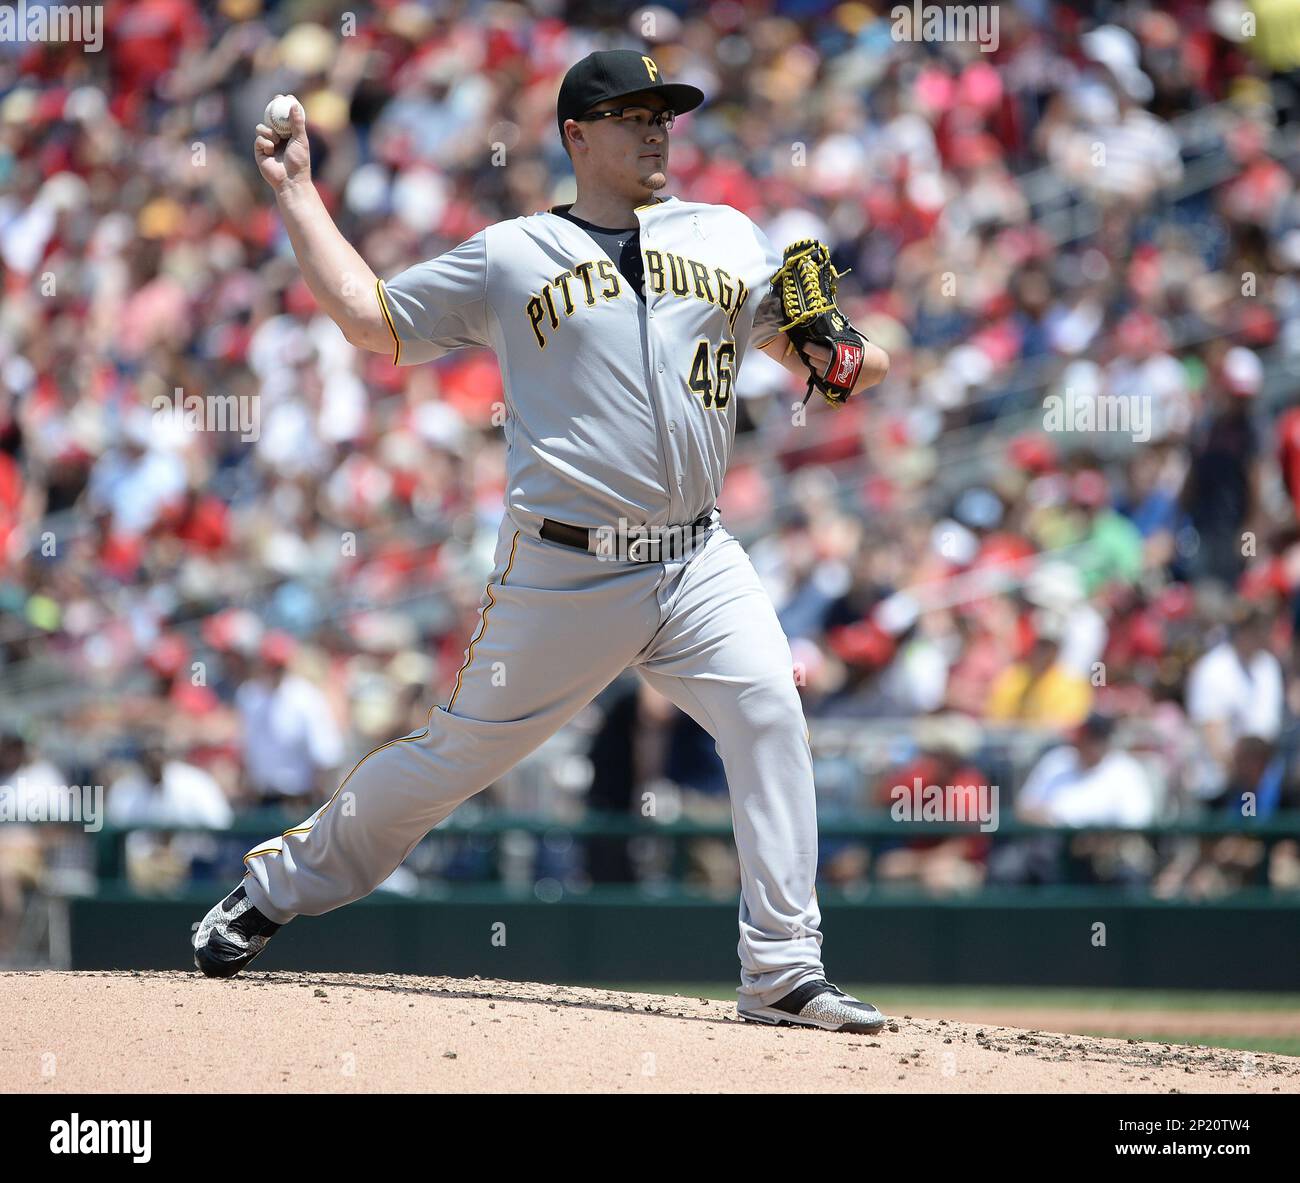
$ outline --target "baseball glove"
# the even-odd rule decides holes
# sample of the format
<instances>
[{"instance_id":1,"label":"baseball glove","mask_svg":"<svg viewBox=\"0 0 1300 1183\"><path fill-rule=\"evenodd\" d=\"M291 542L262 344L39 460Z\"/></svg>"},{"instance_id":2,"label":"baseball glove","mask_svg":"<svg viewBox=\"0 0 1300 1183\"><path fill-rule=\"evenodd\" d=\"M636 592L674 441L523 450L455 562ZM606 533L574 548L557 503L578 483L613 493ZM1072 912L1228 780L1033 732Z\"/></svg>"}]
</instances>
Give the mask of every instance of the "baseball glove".
<instances>
[{"instance_id":1,"label":"baseball glove","mask_svg":"<svg viewBox=\"0 0 1300 1183\"><path fill-rule=\"evenodd\" d=\"M856 331L835 305L837 282L841 275L831 264L829 248L818 240L807 239L794 242L785 249L782 265L772 278L772 290L780 302L784 322L779 329L786 334L810 373L804 406L815 387L830 405L838 409L846 403L862 368L865 337ZM823 365L806 352L809 344L820 344L831 354L829 361Z\"/></svg>"}]
</instances>

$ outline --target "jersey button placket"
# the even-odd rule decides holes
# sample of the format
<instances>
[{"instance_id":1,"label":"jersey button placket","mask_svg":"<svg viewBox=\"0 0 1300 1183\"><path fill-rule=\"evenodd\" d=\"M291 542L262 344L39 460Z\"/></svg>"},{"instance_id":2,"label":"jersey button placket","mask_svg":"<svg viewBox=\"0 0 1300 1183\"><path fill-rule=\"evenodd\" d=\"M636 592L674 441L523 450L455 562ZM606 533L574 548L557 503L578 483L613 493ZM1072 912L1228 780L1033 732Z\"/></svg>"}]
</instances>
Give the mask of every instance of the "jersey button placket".
<instances>
[{"instance_id":1,"label":"jersey button placket","mask_svg":"<svg viewBox=\"0 0 1300 1183\"><path fill-rule=\"evenodd\" d=\"M669 499L669 523L677 521L683 509L683 502L681 493L682 479L680 471L680 459L674 446L675 441L676 421L666 423L667 435L662 441L666 467L665 477L670 482L665 491ZM654 389L653 394L655 404L658 409L657 422L664 424L663 415L677 396L676 390L666 392L662 378L665 370L664 364L652 357L648 359L654 366L653 376L648 373L647 377ZM652 322L656 315L655 307L658 297L650 292L648 283L646 287L647 339L654 355L658 355ZM643 240L650 240L654 232L638 214Z\"/></svg>"},{"instance_id":2,"label":"jersey button placket","mask_svg":"<svg viewBox=\"0 0 1300 1183\"><path fill-rule=\"evenodd\" d=\"M676 482L679 500L682 496L683 484L683 474L680 467L681 459L674 450L674 465L676 472ZM677 427L677 420L669 420L668 425L668 430L671 435L676 435Z\"/></svg>"},{"instance_id":3,"label":"jersey button placket","mask_svg":"<svg viewBox=\"0 0 1300 1183\"><path fill-rule=\"evenodd\" d=\"M671 483L666 491L669 498L669 522L676 522L683 511L681 461L677 444L677 419L661 420L668 433L663 445L668 465L667 475ZM676 397L676 392L664 389L665 363L655 362L657 405L666 412ZM648 307L648 315L654 317L654 307Z\"/></svg>"}]
</instances>

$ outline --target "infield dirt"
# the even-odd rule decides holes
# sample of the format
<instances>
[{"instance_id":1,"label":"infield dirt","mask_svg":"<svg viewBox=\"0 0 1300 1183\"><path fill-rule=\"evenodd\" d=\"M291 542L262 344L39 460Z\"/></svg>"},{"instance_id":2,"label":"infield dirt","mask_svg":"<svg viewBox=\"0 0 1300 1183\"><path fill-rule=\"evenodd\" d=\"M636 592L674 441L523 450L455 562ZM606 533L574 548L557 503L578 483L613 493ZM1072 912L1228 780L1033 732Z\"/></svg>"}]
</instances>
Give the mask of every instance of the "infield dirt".
<instances>
[{"instance_id":1,"label":"infield dirt","mask_svg":"<svg viewBox=\"0 0 1300 1183\"><path fill-rule=\"evenodd\" d=\"M507 981L337 973L251 973L231 981L210 981L193 973L127 972L12 972L0 974L0 1001L7 1019L0 1033L0 1092L557 1092L1300 1092L1300 1058L1063 1034L931 1017L895 1017L885 1030L870 1037L763 1027L738 1021L732 1002Z\"/></svg>"}]
</instances>

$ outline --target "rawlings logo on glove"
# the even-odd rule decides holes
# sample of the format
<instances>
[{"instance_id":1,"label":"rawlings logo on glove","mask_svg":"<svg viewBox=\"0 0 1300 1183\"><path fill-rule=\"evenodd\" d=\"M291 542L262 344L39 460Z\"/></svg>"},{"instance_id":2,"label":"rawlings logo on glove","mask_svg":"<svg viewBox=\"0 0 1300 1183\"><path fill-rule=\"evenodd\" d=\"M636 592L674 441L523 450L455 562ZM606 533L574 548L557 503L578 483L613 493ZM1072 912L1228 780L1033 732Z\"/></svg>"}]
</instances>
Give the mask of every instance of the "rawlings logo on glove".
<instances>
[{"instance_id":1,"label":"rawlings logo on glove","mask_svg":"<svg viewBox=\"0 0 1300 1183\"><path fill-rule=\"evenodd\" d=\"M784 321L779 330L787 335L810 373L804 405L815 387L834 408L843 406L855 386L863 364L865 337L852 327L835 305L837 282L841 275L831 263L829 250L825 244L812 239L796 241L785 249L782 266L772 278L772 289L780 304ZM807 348L811 343L820 346L830 354L830 361L824 366L810 355Z\"/></svg>"},{"instance_id":2,"label":"rawlings logo on glove","mask_svg":"<svg viewBox=\"0 0 1300 1183\"><path fill-rule=\"evenodd\" d=\"M832 359L831 368L834 372L833 376L829 371L824 377L830 386L851 390L862 365L863 351L862 346L843 343L837 345L838 355Z\"/></svg>"}]
</instances>

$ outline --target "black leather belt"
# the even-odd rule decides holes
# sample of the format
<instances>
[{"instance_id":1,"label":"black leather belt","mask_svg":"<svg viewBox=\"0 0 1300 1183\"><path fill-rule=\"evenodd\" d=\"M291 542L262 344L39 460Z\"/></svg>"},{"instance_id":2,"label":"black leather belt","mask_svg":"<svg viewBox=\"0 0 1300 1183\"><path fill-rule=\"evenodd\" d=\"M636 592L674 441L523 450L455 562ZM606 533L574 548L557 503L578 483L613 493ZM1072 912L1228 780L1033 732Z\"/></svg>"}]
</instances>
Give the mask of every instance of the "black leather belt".
<instances>
[{"instance_id":1,"label":"black leather belt","mask_svg":"<svg viewBox=\"0 0 1300 1183\"><path fill-rule=\"evenodd\" d=\"M610 527L584 528L545 518L539 532L540 538L592 553L601 558L626 560L643 563L681 557L703 536L714 521L714 510L687 525L678 527L671 526L652 529L645 527Z\"/></svg>"}]
</instances>

